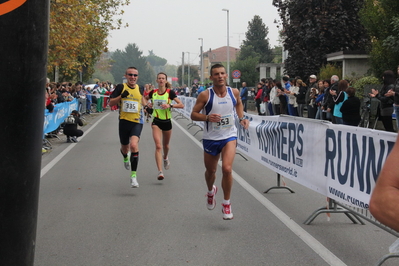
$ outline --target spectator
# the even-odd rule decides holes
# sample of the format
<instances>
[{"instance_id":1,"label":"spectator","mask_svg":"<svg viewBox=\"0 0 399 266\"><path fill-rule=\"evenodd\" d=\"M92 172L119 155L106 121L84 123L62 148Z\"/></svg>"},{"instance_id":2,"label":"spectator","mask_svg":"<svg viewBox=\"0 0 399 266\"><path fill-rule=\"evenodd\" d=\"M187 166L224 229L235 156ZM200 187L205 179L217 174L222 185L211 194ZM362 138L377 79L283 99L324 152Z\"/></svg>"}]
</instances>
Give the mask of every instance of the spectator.
<instances>
[{"instance_id":1,"label":"spectator","mask_svg":"<svg viewBox=\"0 0 399 266\"><path fill-rule=\"evenodd\" d=\"M53 112L54 106L51 100L51 96L50 91L49 82L45 85L47 85L46 89L45 98L45 108L51 113Z\"/></svg>"},{"instance_id":2,"label":"spectator","mask_svg":"<svg viewBox=\"0 0 399 266\"><path fill-rule=\"evenodd\" d=\"M279 115L280 113L280 100L278 96L277 95L277 91L276 82L274 81L273 80L272 85L273 86L270 92L270 102L272 105L273 115Z\"/></svg>"},{"instance_id":3,"label":"spectator","mask_svg":"<svg viewBox=\"0 0 399 266\"><path fill-rule=\"evenodd\" d=\"M331 81L327 79L323 81L324 89L324 95L322 100L320 106L322 113L322 120L326 120L330 121L332 120L331 115L331 113L328 113L327 110L327 95L329 95L329 91L331 86Z\"/></svg>"},{"instance_id":4,"label":"spectator","mask_svg":"<svg viewBox=\"0 0 399 266\"><path fill-rule=\"evenodd\" d=\"M331 91L337 91L338 89L338 83L339 79L337 75L333 75L330 80L331 84L330 89L329 87L328 94L325 90L326 105L324 106L323 106L328 114L327 115L331 120L334 124L335 122L335 118L333 115L334 108L335 104L333 99Z\"/></svg>"},{"instance_id":5,"label":"spectator","mask_svg":"<svg viewBox=\"0 0 399 266\"><path fill-rule=\"evenodd\" d=\"M349 83L345 80L341 80L340 82L339 80L338 86L336 91L330 89L330 93L332 96L334 104L334 109L333 113L335 120L335 124L343 124L342 114L340 109L344 101L346 101L348 97L346 91L348 87Z\"/></svg>"},{"instance_id":6,"label":"spectator","mask_svg":"<svg viewBox=\"0 0 399 266\"><path fill-rule=\"evenodd\" d=\"M297 103L296 98L299 92L299 88L296 83L296 80L291 78L292 79L289 79L290 90L285 90L285 93L288 97L288 106L289 114L292 116L298 116L297 107L298 104Z\"/></svg>"},{"instance_id":7,"label":"spectator","mask_svg":"<svg viewBox=\"0 0 399 266\"><path fill-rule=\"evenodd\" d=\"M240 93L240 97L243 104L244 112L247 112L247 100L248 90L246 82L243 82L242 84L242 88Z\"/></svg>"},{"instance_id":8,"label":"spectator","mask_svg":"<svg viewBox=\"0 0 399 266\"><path fill-rule=\"evenodd\" d=\"M79 82L75 83L77 95L79 105L78 110L80 114L85 114L86 112L86 101L87 101L85 92L84 91L82 88L82 84Z\"/></svg>"},{"instance_id":9,"label":"spectator","mask_svg":"<svg viewBox=\"0 0 399 266\"><path fill-rule=\"evenodd\" d=\"M297 106L298 116L300 117L304 117L304 110L306 103L306 97L307 87L305 83L300 79L297 79L296 83L299 89L297 94L296 95L296 100L298 107Z\"/></svg>"},{"instance_id":10,"label":"spectator","mask_svg":"<svg viewBox=\"0 0 399 266\"><path fill-rule=\"evenodd\" d=\"M273 106L271 102L270 97L271 97L270 94L271 91L274 86L273 79L269 78L268 80L267 78L268 85L267 83L267 87L266 85L268 91L267 104L268 115L274 115Z\"/></svg>"},{"instance_id":11,"label":"spectator","mask_svg":"<svg viewBox=\"0 0 399 266\"><path fill-rule=\"evenodd\" d=\"M64 135L66 135L67 139L66 143L76 142L74 143L78 142L77 138L83 135L83 131L78 129L78 125L83 127L83 123L80 119L80 115L78 111L77 110L73 110L70 116L68 116L65 120L65 124L63 130Z\"/></svg>"},{"instance_id":12,"label":"spectator","mask_svg":"<svg viewBox=\"0 0 399 266\"><path fill-rule=\"evenodd\" d=\"M258 113L258 115L263 115L262 111L261 113L260 105L262 101L261 99L263 90L262 89L263 84L260 81L257 85L257 90L256 95L254 99L255 99L255 102Z\"/></svg>"},{"instance_id":13,"label":"spectator","mask_svg":"<svg viewBox=\"0 0 399 266\"><path fill-rule=\"evenodd\" d=\"M279 98L280 102L280 114L287 114L287 100L286 95L282 86L281 82L276 82L276 88L277 86L276 92L277 90L277 95L275 95Z\"/></svg>"},{"instance_id":14,"label":"spectator","mask_svg":"<svg viewBox=\"0 0 399 266\"><path fill-rule=\"evenodd\" d=\"M394 90L395 78L392 70L386 70L383 75L383 86L380 91L373 89L371 94L370 92L370 97L375 97L380 100L381 104L380 105L380 119L382 122L386 131L394 132L393 124L392 122L392 118L394 98L390 90Z\"/></svg>"},{"instance_id":15,"label":"spectator","mask_svg":"<svg viewBox=\"0 0 399 266\"><path fill-rule=\"evenodd\" d=\"M360 109L361 103L359 98L355 96L356 89L352 87L349 87L346 91L348 95L348 100L344 101L340 109L342 116L343 122L345 125L358 126L361 119L360 114Z\"/></svg>"},{"instance_id":16,"label":"spectator","mask_svg":"<svg viewBox=\"0 0 399 266\"><path fill-rule=\"evenodd\" d=\"M317 76L315 75L310 75L309 78L309 84L307 92L305 97L305 101L307 106L308 118L310 118L314 119L316 114L316 107L313 105L311 105L312 98L314 100L316 97L316 95L311 93L314 92L313 88L316 88L317 84Z\"/></svg>"},{"instance_id":17,"label":"spectator","mask_svg":"<svg viewBox=\"0 0 399 266\"><path fill-rule=\"evenodd\" d=\"M289 81L291 79L287 76L285 76L282 78L283 84L282 82L283 91L285 94L287 105L287 112L289 115L293 115L293 110L291 106L289 104L289 99L287 91L290 91L291 89L291 85Z\"/></svg>"},{"instance_id":18,"label":"spectator","mask_svg":"<svg viewBox=\"0 0 399 266\"><path fill-rule=\"evenodd\" d=\"M88 87L83 90L85 90L86 100L86 113L89 114L91 113L92 98L92 94L89 87Z\"/></svg>"},{"instance_id":19,"label":"spectator","mask_svg":"<svg viewBox=\"0 0 399 266\"><path fill-rule=\"evenodd\" d=\"M190 89L186 84L185 86L185 96L188 97L190 96Z\"/></svg>"},{"instance_id":20,"label":"spectator","mask_svg":"<svg viewBox=\"0 0 399 266\"><path fill-rule=\"evenodd\" d=\"M100 85L96 84L93 89L92 92L95 97L97 102L96 105L96 112L98 113L102 113L103 111L103 103L104 101L102 95L103 93L104 95L105 91L103 92L102 86L101 88Z\"/></svg>"},{"instance_id":21,"label":"spectator","mask_svg":"<svg viewBox=\"0 0 399 266\"><path fill-rule=\"evenodd\" d=\"M322 117L323 112L321 106L323 104L321 104L323 100L325 95L324 90L325 92L324 81L322 80L321 79L318 83L318 90L319 90L317 98L315 100L315 105L317 109L315 119L321 120L322 118L323 120L323 115Z\"/></svg>"},{"instance_id":22,"label":"spectator","mask_svg":"<svg viewBox=\"0 0 399 266\"><path fill-rule=\"evenodd\" d=\"M60 92L62 92L62 94L64 101L62 102L70 102L74 100L74 97L70 95L70 93L65 89L64 89Z\"/></svg>"},{"instance_id":23,"label":"spectator","mask_svg":"<svg viewBox=\"0 0 399 266\"><path fill-rule=\"evenodd\" d=\"M61 84L57 83L56 86L57 102L57 103L61 103L65 101L64 96L63 98L62 92L65 88L65 85L64 88Z\"/></svg>"}]
</instances>

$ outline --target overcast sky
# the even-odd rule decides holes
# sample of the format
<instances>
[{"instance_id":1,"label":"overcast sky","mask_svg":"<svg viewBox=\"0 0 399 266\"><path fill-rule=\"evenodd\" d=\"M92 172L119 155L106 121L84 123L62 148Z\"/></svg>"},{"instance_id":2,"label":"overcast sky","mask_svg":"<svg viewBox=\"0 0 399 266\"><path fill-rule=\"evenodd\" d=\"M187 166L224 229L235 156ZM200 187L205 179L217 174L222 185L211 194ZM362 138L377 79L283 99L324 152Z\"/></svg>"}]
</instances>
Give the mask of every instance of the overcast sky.
<instances>
[{"instance_id":1,"label":"overcast sky","mask_svg":"<svg viewBox=\"0 0 399 266\"><path fill-rule=\"evenodd\" d=\"M278 29L274 21L279 19L276 7L272 6L272 0L196 0L149 0L143 1L131 0L131 4L124 9L125 13L122 18L124 22L129 24L128 28L112 31L109 40L109 50L114 52L117 48L123 51L128 43L135 43L143 53L144 57L148 55L148 51L152 49L155 54L168 60L168 64L180 65L182 61L182 52L190 52L185 54L185 63L190 56L190 64L199 64L199 58L201 42L198 38L203 38L203 47L204 51L221 47L227 45L227 12L221 9L229 9L229 24L230 46L238 48L244 39L248 28L248 23L258 14L269 30L268 37L272 48L278 44Z\"/></svg>"}]
</instances>

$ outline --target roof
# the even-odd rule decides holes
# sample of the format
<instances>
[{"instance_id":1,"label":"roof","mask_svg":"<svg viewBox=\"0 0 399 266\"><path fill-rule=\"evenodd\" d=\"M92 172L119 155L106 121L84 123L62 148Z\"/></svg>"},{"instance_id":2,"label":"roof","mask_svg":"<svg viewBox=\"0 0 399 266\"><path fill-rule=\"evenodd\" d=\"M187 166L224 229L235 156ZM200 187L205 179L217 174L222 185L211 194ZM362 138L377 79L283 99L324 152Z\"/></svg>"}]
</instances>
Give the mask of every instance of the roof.
<instances>
[{"instance_id":1,"label":"roof","mask_svg":"<svg viewBox=\"0 0 399 266\"><path fill-rule=\"evenodd\" d=\"M208 57L210 62L213 63L227 62L227 46L222 46L224 47L217 48L213 50L210 50L206 52L204 52L204 56ZM237 56L237 54L240 50L240 49L230 46L229 47L229 57L230 61L235 61Z\"/></svg>"}]
</instances>

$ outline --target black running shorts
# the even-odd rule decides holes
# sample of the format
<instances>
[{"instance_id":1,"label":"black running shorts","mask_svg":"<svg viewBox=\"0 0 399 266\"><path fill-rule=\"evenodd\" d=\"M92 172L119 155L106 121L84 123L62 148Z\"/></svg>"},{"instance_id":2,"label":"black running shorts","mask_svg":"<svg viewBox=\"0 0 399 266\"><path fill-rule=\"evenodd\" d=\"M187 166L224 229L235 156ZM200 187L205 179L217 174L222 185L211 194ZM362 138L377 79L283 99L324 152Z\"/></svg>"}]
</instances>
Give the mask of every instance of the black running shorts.
<instances>
[{"instance_id":1,"label":"black running shorts","mask_svg":"<svg viewBox=\"0 0 399 266\"><path fill-rule=\"evenodd\" d=\"M157 126L163 131L168 131L172 129L172 124L170 119L164 120L154 117L154 119L152 123L152 125L156 125Z\"/></svg>"},{"instance_id":2,"label":"black running shorts","mask_svg":"<svg viewBox=\"0 0 399 266\"><path fill-rule=\"evenodd\" d=\"M128 145L130 141L130 137L132 136L136 136L140 138L141 132L142 132L143 124L133 122L122 119L120 119L119 122L119 131L120 143L123 145Z\"/></svg>"}]
</instances>

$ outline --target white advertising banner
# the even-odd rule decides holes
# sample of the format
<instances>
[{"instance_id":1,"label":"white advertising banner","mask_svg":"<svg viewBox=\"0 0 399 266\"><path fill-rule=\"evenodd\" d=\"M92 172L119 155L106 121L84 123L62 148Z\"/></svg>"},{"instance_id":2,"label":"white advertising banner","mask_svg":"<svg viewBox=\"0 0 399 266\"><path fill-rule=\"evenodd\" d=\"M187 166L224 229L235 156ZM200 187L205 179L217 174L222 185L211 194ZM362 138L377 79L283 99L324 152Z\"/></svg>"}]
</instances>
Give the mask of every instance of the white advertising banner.
<instances>
[{"instance_id":1,"label":"white advertising banner","mask_svg":"<svg viewBox=\"0 0 399 266\"><path fill-rule=\"evenodd\" d=\"M336 125L325 121L289 116L262 116L245 114L250 121L250 127L245 131L237 121L238 135L237 149L260 163L285 177L290 179L338 202L356 207L367 209L372 191L381 168L396 139L396 133L342 125ZM184 115L189 118L196 99L181 96L189 106L185 106Z\"/></svg>"}]
</instances>

